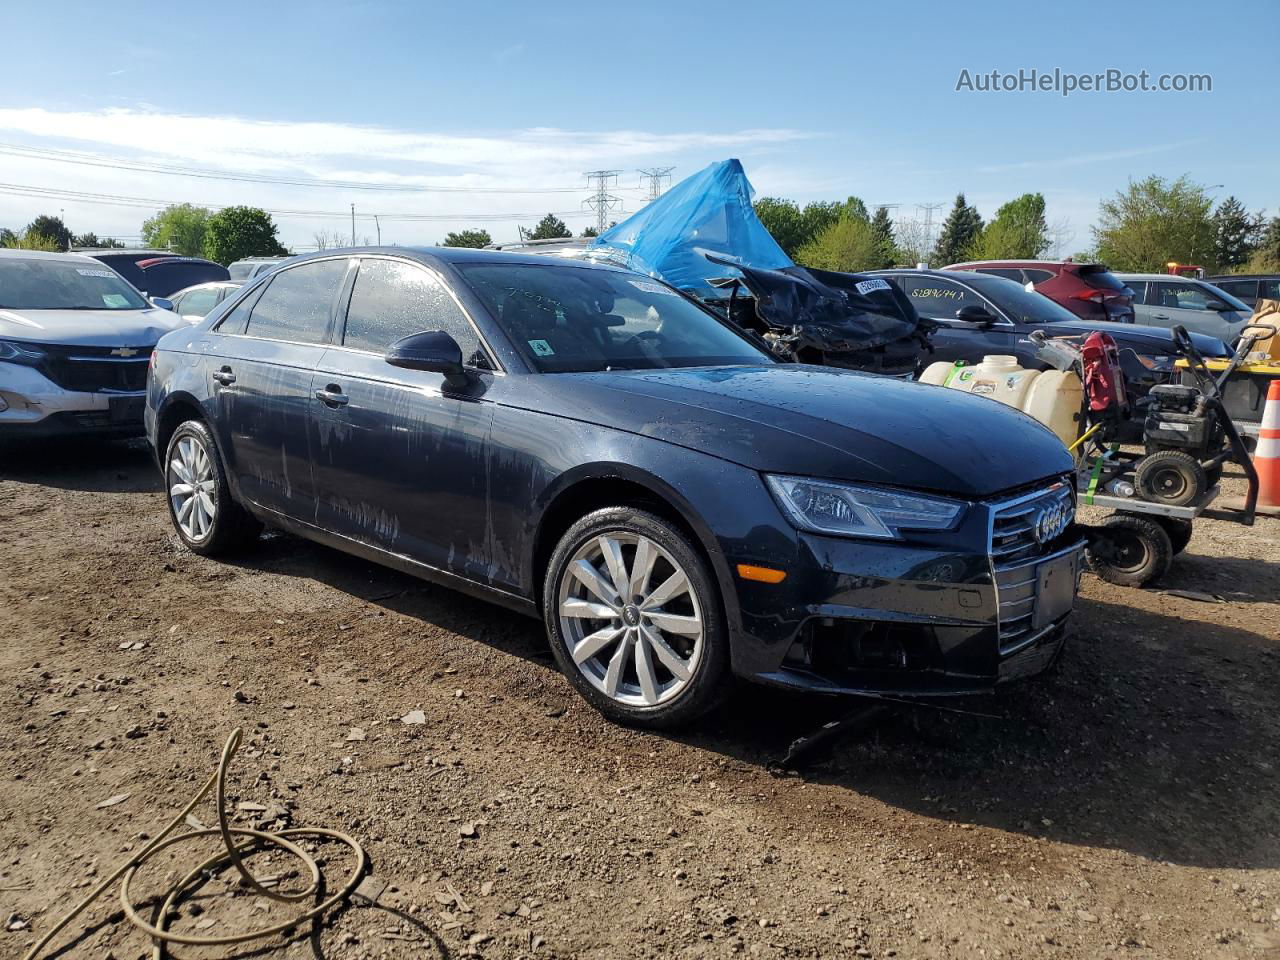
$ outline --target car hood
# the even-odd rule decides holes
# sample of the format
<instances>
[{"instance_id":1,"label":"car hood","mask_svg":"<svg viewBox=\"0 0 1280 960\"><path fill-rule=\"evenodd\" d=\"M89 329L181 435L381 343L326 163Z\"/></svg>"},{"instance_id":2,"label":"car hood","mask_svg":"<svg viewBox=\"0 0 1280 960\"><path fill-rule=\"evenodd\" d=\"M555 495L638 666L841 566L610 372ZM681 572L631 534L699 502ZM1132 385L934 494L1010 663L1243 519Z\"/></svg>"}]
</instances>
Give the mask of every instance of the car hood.
<instances>
[{"instance_id":1,"label":"car hood","mask_svg":"<svg viewBox=\"0 0 1280 960\"><path fill-rule=\"evenodd\" d=\"M939 387L819 366L779 364L762 366L691 368L650 371L531 375L531 406L544 412L653 437L728 460L756 470L898 486L971 498L983 497L1069 472L1073 462L1058 437L1033 419L997 401Z\"/></svg>"},{"instance_id":2,"label":"car hood","mask_svg":"<svg viewBox=\"0 0 1280 960\"><path fill-rule=\"evenodd\" d=\"M1050 336L1061 335L1061 331L1072 331L1067 335L1086 334L1096 331L1104 332L1112 336L1120 347L1129 347L1140 353L1156 355L1173 355L1178 353L1170 330L1162 327L1126 323L1083 321L1046 322L1041 328ZM1202 334L1190 333L1191 340L1202 355L1208 357L1228 356L1230 352L1220 339Z\"/></svg>"},{"instance_id":3,"label":"car hood","mask_svg":"<svg viewBox=\"0 0 1280 960\"><path fill-rule=\"evenodd\" d=\"M187 324L176 313L156 308L138 310L22 310L0 309L0 337L38 343L89 346L152 346L162 335Z\"/></svg>"}]
</instances>

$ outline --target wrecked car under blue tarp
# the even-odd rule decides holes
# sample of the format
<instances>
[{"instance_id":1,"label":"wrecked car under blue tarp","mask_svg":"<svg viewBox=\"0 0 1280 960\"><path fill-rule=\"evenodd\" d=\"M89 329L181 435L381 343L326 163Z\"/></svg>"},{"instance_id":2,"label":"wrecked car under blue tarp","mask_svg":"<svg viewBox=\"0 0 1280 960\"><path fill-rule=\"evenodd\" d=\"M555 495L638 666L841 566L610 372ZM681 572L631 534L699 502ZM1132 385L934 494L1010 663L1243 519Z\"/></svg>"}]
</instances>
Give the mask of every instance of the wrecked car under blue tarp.
<instances>
[{"instance_id":1,"label":"wrecked car under blue tarp","mask_svg":"<svg viewBox=\"0 0 1280 960\"><path fill-rule=\"evenodd\" d=\"M716 162L684 180L626 220L605 231L592 243L591 252L670 283L760 336L776 355L802 362L845 367L901 376L913 375L935 324L919 317L908 299L892 282L880 278L797 267L760 222L752 206L753 189L738 159Z\"/></svg>"}]
</instances>

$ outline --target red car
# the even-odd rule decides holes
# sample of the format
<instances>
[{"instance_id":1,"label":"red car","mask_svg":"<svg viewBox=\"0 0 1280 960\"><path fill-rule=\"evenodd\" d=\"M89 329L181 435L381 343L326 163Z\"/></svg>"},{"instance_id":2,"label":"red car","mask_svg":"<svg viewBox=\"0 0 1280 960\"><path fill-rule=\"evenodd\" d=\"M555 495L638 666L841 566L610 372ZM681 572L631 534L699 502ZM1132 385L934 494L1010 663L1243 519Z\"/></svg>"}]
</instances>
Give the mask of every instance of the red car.
<instances>
[{"instance_id":1,"label":"red car","mask_svg":"<svg viewBox=\"0 0 1280 960\"><path fill-rule=\"evenodd\" d=\"M1101 264L1064 261L1019 260L1015 261L979 261L954 264L941 268L948 271L971 271L999 276L1024 284L1031 283L1035 291L1047 297L1085 320L1133 323L1135 319L1133 304L1133 291Z\"/></svg>"}]
</instances>

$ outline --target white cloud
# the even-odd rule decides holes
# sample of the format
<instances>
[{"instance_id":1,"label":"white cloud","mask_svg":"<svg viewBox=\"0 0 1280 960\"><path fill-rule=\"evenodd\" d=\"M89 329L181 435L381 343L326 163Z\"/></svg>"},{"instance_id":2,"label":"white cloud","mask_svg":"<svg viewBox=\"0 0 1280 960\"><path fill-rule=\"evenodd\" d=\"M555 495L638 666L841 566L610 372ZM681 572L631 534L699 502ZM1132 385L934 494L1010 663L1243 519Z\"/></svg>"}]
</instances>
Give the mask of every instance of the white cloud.
<instances>
[{"instance_id":1,"label":"white cloud","mask_svg":"<svg viewBox=\"0 0 1280 960\"><path fill-rule=\"evenodd\" d=\"M724 132L581 131L536 127L509 131L455 132L416 131L346 123L258 120L232 116L195 116L133 108L90 111L57 111L38 108L0 108L0 141L230 172L472 189L579 187L582 193L522 194L375 193L256 183L234 183L4 156L4 182L156 199L216 204L247 203L277 210L345 210L353 200L363 212L458 214L457 222L384 228L383 241L429 242L468 224L466 215L579 210L588 192L582 173L593 168L623 169L618 193L626 198L628 212L639 207L637 166L677 163L676 179L724 156L750 156L811 136L792 129L753 129ZM0 225L63 206L73 230L136 235L145 210L0 196ZM285 241L304 245L316 229L338 225L278 217ZM514 235L514 221L489 225L496 238Z\"/></svg>"},{"instance_id":2,"label":"white cloud","mask_svg":"<svg viewBox=\"0 0 1280 960\"><path fill-rule=\"evenodd\" d=\"M1010 172L1020 170L1031 170L1065 168L1121 160L1167 152L1189 146L1200 141L1191 140L1179 142L1153 145L1110 151L1079 154L983 166L977 168L977 172L986 174Z\"/></svg>"}]
</instances>

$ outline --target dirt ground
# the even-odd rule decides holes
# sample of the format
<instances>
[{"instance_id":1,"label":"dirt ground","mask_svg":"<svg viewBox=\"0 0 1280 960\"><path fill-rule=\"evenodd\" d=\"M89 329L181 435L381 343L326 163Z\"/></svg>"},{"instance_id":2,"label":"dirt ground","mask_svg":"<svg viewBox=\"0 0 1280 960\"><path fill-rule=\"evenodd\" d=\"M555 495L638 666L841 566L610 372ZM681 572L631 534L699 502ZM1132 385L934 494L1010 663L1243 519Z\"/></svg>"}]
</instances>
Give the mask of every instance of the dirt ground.
<instances>
[{"instance_id":1,"label":"dirt ground","mask_svg":"<svg viewBox=\"0 0 1280 960\"><path fill-rule=\"evenodd\" d=\"M175 955L326 957L1248 957L1280 954L1280 520L1250 528L1206 520L1159 589L1117 589L1087 574L1067 656L1055 676L959 705L988 717L900 707L796 777L776 778L766 768L789 742L850 705L745 688L697 729L674 737L613 727L580 701L554 667L537 622L288 536L272 535L231 564L184 553L169 527L156 472L143 446L0 448L0 852L0 956L17 957L71 904L173 816L215 767L223 741L237 724L247 733L228 788L236 822L347 829L366 846L382 895L332 914L325 925L243 951L179 948ZM285 915L222 875L181 911L176 927L208 935L264 925ZM114 891L59 940L65 956L123 960L148 955L148 941L121 919ZM141 901L198 861L195 845L160 854L135 885ZM340 884L351 858L324 846L329 888ZM1217 594L1227 602L1198 602L1161 591L1180 588ZM262 854L252 864L262 874L289 864ZM421 709L423 724L399 720ZM209 801L196 814L213 823Z\"/></svg>"}]
</instances>

